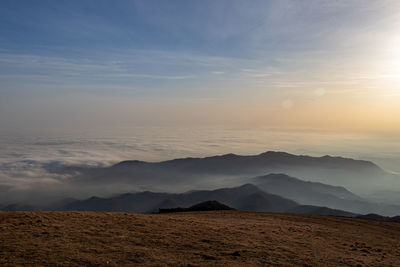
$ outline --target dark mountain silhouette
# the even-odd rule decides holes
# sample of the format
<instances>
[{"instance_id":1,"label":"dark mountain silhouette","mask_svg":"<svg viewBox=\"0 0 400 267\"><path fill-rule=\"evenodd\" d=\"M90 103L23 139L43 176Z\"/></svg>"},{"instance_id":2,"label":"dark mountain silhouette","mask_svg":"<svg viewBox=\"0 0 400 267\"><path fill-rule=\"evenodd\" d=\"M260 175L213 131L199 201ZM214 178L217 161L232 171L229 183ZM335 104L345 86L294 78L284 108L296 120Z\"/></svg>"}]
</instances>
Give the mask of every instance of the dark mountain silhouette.
<instances>
[{"instance_id":1,"label":"dark mountain silhouette","mask_svg":"<svg viewBox=\"0 0 400 267\"><path fill-rule=\"evenodd\" d=\"M400 215L396 216L391 217L391 221L396 222L400 222Z\"/></svg>"},{"instance_id":2,"label":"dark mountain silhouette","mask_svg":"<svg viewBox=\"0 0 400 267\"><path fill-rule=\"evenodd\" d=\"M170 198L166 199L157 204L152 210L161 209L169 209L179 207L179 203L175 200L173 198Z\"/></svg>"},{"instance_id":3,"label":"dark mountain silhouette","mask_svg":"<svg viewBox=\"0 0 400 267\"><path fill-rule=\"evenodd\" d=\"M157 211L161 208L188 207L201 202L213 200L223 203L237 209L253 211L284 211L290 208L298 205L296 202L282 197L264 192L256 186L249 184L234 188L226 188L208 191L209 190L193 191L182 194L173 194L146 192L125 194L110 198L104 198L92 197L86 200L71 202L58 210L92 211L118 211L144 213Z\"/></svg>"},{"instance_id":4,"label":"dark mountain silhouette","mask_svg":"<svg viewBox=\"0 0 400 267\"><path fill-rule=\"evenodd\" d=\"M276 152L271 151L256 155L245 156L230 154L201 158L184 158L155 163L149 163L141 161L124 161L114 165L110 169L117 170L124 170L140 168L155 168L170 169L181 172L210 173L233 174L242 173L246 171L254 171L267 169L294 168L308 168L329 169L332 171L338 170L352 172L358 172L360 171L364 173L373 172L369 174L382 174L385 172L372 162L339 157L324 156L322 157L314 157L299 155L294 155L283 152Z\"/></svg>"},{"instance_id":5,"label":"dark mountain silhouette","mask_svg":"<svg viewBox=\"0 0 400 267\"><path fill-rule=\"evenodd\" d=\"M343 210L333 209L325 207L306 205L300 205L286 211L287 213L302 214L323 215L333 216L348 217L355 217L358 215L357 214L349 212Z\"/></svg>"},{"instance_id":6,"label":"dark mountain silhouette","mask_svg":"<svg viewBox=\"0 0 400 267\"><path fill-rule=\"evenodd\" d=\"M270 151L257 155L244 156L232 154L228 154L220 156L216 156L201 158L187 158L177 159L156 163L148 163L141 161L124 161L112 166L116 168L122 167L127 168L149 165L156 165L174 169L207 172L236 172L244 167L253 169L258 167L273 166L271 167L288 166L313 167L326 168L332 169L337 168L351 170L373 170L377 172L383 172L380 168L372 162L339 157L324 156L322 157L315 157L299 155L299 156L290 154L285 152L279 152Z\"/></svg>"},{"instance_id":7,"label":"dark mountain silhouette","mask_svg":"<svg viewBox=\"0 0 400 267\"><path fill-rule=\"evenodd\" d=\"M314 182L305 181L283 174L270 174L263 176L257 177L253 179L254 184L256 185L266 192L270 192L295 201L301 204L328 207L332 209L346 210L352 212L360 214L374 212L385 214L390 214L394 215L400 213L400 206L380 204L370 202L354 194L343 187Z\"/></svg>"},{"instance_id":8,"label":"dark mountain silhouette","mask_svg":"<svg viewBox=\"0 0 400 267\"><path fill-rule=\"evenodd\" d=\"M206 201L192 206L188 208L183 208L177 207L179 208L173 208L165 209L161 208L159 209L159 213L181 212L200 211L208 211L227 210L232 210L234 209L217 201Z\"/></svg>"},{"instance_id":9,"label":"dark mountain silhouette","mask_svg":"<svg viewBox=\"0 0 400 267\"><path fill-rule=\"evenodd\" d=\"M164 201L171 196L170 194L164 193L155 193L145 191L147 192L134 193L130 193L124 194L109 198L92 197L88 199L84 200L75 201L64 206L58 209L59 210L89 211L113 211L128 212L143 213L149 211L153 206L158 208L158 204Z\"/></svg>"},{"instance_id":10,"label":"dark mountain silhouette","mask_svg":"<svg viewBox=\"0 0 400 267\"><path fill-rule=\"evenodd\" d=\"M378 214L376 214L370 213L372 214L360 215L356 217L358 218L372 220L383 221L396 222L400 222L400 216L388 217L390 216L382 216Z\"/></svg>"},{"instance_id":11,"label":"dark mountain silhouette","mask_svg":"<svg viewBox=\"0 0 400 267\"><path fill-rule=\"evenodd\" d=\"M337 209L320 206L306 205L299 205L296 202L280 196L267 193L252 184L246 184L242 186L233 188L225 188L214 190L191 191L183 194L174 194L147 192L134 193L121 195L110 198L104 198L92 197L86 200L73 202L60 209L70 211L116 211L146 213L154 213L158 212L163 213L172 212L195 211L220 210L234 209L250 211L267 212L282 212L304 214L325 215L347 217L357 217L359 214ZM390 218L377 215L381 221ZM369 215L365 215L370 219L374 219Z\"/></svg>"},{"instance_id":12,"label":"dark mountain silhouette","mask_svg":"<svg viewBox=\"0 0 400 267\"><path fill-rule=\"evenodd\" d=\"M35 207L30 205L22 204L12 203L14 204L9 204L2 207L0 205L0 211L34 211L35 209Z\"/></svg>"},{"instance_id":13,"label":"dark mountain silhouette","mask_svg":"<svg viewBox=\"0 0 400 267\"><path fill-rule=\"evenodd\" d=\"M261 191L257 191L248 195L243 196L233 203L234 207L241 210L252 211L258 211L281 212L287 209L298 205L297 203L291 200L281 197L277 195L269 194L265 192Z\"/></svg>"}]
</instances>

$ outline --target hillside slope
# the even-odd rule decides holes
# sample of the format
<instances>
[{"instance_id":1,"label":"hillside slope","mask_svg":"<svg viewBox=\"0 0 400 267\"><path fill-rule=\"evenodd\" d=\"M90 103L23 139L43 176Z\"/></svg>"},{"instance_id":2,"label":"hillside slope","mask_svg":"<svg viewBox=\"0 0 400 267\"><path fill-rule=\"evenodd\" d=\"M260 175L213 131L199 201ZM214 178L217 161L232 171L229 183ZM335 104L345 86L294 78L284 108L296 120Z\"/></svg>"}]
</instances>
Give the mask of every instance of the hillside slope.
<instances>
[{"instance_id":1,"label":"hillside slope","mask_svg":"<svg viewBox=\"0 0 400 267\"><path fill-rule=\"evenodd\" d=\"M0 212L0 266L9 266L137 266L298 266L397 266L400 261L400 223L394 223L335 217L230 211L196 212L148 215L116 213L68 212Z\"/></svg>"}]
</instances>

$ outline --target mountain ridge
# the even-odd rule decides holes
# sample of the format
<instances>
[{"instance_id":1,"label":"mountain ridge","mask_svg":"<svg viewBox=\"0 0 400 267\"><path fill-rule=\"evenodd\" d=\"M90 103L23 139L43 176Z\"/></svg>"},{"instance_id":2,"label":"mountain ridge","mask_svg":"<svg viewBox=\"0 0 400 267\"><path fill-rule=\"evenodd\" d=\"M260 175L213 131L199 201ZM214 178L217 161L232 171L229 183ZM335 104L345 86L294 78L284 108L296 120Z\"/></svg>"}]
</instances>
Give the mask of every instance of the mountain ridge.
<instances>
[{"instance_id":1,"label":"mountain ridge","mask_svg":"<svg viewBox=\"0 0 400 267\"><path fill-rule=\"evenodd\" d=\"M384 171L378 165L370 161L364 160L360 160L338 156L334 156L326 155L318 157L314 156L302 155L297 155L285 152L277 151L267 151L262 153L254 155L240 155L232 153L225 154L212 156L200 157L190 157L178 158L170 160L151 162L142 161L138 160L128 160L122 161L111 166L114 167L145 164L156 165L158 164L167 165L173 164L179 162L191 162L224 160L255 159L283 160L291 162L292 163L296 162L296 159L310 164L314 162L327 162L329 161L333 163L345 163L349 164L352 163L360 167L368 167L373 168L377 170Z\"/></svg>"},{"instance_id":2,"label":"mountain ridge","mask_svg":"<svg viewBox=\"0 0 400 267\"><path fill-rule=\"evenodd\" d=\"M246 197L251 197L258 196L257 211L279 211L283 212L287 209L298 205L295 201L290 200L277 195L268 193L263 191L254 185L250 184L245 184L241 186L229 188L223 188L212 190L202 190L178 194L174 194L150 192L128 193L108 198L91 197L87 199L73 202L59 208L60 211L69 211L73 210L80 211L121 211L126 212L149 213L155 212L161 207L165 208L167 202L168 207L172 204L182 207L188 207L206 201L213 200L218 201L233 208L244 210L251 210L250 207L255 203L246 202Z\"/></svg>"},{"instance_id":3,"label":"mountain ridge","mask_svg":"<svg viewBox=\"0 0 400 267\"><path fill-rule=\"evenodd\" d=\"M233 178L245 176L258 176L270 173L284 173L294 177L349 188L351 191L360 193L376 188L376 185L382 184L382 179L389 177L391 180L393 177L373 162L342 157L325 156L317 157L302 155L296 155L285 152L268 151L255 155L247 155L227 154L204 157L194 157L180 158L158 162L130 161L122 161L94 174L88 174L104 177L117 177L131 181L137 181L149 183L156 181L160 183L167 179L171 179L181 184L189 181L205 182L205 177L209 177L214 176L210 182L220 178L219 176L229 176Z\"/></svg>"}]
</instances>

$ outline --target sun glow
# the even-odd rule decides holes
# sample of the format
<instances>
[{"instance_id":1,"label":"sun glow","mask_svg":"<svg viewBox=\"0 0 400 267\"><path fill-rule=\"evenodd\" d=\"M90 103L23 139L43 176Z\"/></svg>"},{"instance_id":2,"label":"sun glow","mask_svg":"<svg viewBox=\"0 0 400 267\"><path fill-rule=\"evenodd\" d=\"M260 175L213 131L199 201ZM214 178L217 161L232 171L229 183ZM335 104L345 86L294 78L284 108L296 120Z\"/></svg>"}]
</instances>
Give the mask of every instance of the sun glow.
<instances>
[{"instance_id":1,"label":"sun glow","mask_svg":"<svg viewBox=\"0 0 400 267\"><path fill-rule=\"evenodd\" d=\"M386 51L385 62L385 67L384 65L385 72L381 74L381 78L387 79L397 83L399 86L400 78L400 34L396 34L392 39L389 43L389 44Z\"/></svg>"}]
</instances>

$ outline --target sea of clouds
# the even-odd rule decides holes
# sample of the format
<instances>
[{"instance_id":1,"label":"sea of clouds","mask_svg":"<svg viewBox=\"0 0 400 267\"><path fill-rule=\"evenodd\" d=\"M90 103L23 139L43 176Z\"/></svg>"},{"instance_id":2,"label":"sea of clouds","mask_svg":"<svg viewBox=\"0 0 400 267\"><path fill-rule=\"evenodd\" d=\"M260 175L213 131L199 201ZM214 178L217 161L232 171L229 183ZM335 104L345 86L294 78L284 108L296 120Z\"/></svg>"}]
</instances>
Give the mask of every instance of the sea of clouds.
<instances>
[{"instance_id":1,"label":"sea of clouds","mask_svg":"<svg viewBox=\"0 0 400 267\"><path fill-rule=\"evenodd\" d=\"M333 133L298 130L285 131L274 129L259 129L255 130L243 129L200 128L140 127L110 132L79 133L73 132L60 134L56 133L46 134L32 133L28 134L14 133L1 134L0 139L0 204L6 204L18 202L43 202L70 197L84 198L94 194L105 196L112 191L109 184L96 184L91 188L78 187L79 183L69 183L79 175L80 168L95 167L106 167L124 160L158 161L186 157L200 157L233 153L246 155L257 154L270 150L285 151L296 154L306 154L316 156L321 156L327 154L351 157L358 159L372 159L380 165L392 172L399 172L398 168L400 161L395 155L400 149L396 143L372 141L367 138L361 138L356 135L342 135ZM163 191L162 188L130 188L123 184L122 188L126 191L131 191L143 189Z\"/></svg>"}]
</instances>

